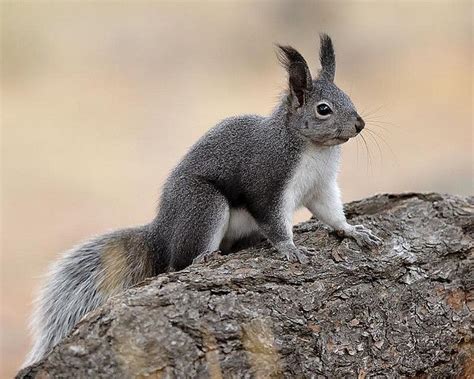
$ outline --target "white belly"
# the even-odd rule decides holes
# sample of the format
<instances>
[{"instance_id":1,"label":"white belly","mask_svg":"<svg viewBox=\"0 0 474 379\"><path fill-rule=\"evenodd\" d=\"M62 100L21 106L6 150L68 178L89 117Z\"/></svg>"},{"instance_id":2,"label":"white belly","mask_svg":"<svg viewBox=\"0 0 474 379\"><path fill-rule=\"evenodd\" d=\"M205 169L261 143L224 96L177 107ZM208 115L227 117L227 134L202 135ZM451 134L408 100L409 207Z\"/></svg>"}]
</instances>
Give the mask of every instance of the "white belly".
<instances>
[{"instance_id":1,"label":"white belly","mask_svg":"<svg viewBox=\"0 0 474 379\"><path fill-rule=\"evenodd\" d=\"M227 230L224 239L230 241L235 241L241 238L249 235L258 230L258 226L254 218L250 214L247 210L239 208L230 208L230 215Z\"/></svg>"},{"instance_id":2,"label":"white belly","mask_svg":"<svg viewBox=\"0 0 474 379\"><path fill-rule=\"evenodd\" d=\"M291 217L296 210L301 207L311 198L317 195L319 191L324 191L327 186L334 181L338 171L340 156L340 146L326 147L322 147L310 146L303 154L297 167L284 192L283 201L285 210L287 217Z\"/></svg>"}]
</instances>

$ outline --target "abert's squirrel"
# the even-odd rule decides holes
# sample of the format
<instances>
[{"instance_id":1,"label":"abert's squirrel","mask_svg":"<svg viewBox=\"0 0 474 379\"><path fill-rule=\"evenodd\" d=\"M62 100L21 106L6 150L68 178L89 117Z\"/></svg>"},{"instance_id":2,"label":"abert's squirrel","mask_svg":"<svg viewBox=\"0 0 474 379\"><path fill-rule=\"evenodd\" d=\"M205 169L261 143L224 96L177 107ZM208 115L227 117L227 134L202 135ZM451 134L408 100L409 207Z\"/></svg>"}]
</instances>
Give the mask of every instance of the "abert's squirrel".
<instances>
[{"instance_id":1,"label":"abert's squirrel","mask_svg":"<svg viewBox=\"0 0 474 379\"><path fill-rule=\"evenodd\" d=\"M351 237L360 245L368 247L380 244L381 240L362 225L349 225L346 220L336 179L340 160L340 146L363 130L364 124L349 97L334 84L335 68L335 56L331 39L326 35L321 35L320 55L321 69L314 80L303 56L290 46L278 46L278 58L288 73L289 81L288 88L275 110L268 116L249 115L233 117L224 120L210 130L193 146L169 176L163 189L158 214L150 224L116 231L91 239L67 252L53 264L47 281L38 299L32 322L35 338L34 346L26 360L25 365L38 361L62 339L84 315L102 304L110 297L149 277L168 271L179 270L214 251L231 252L235 246L244 244L262 236L266 237L283 257L291 261L308 262L306 249L294 245L292 234L292 215L301 206L307 207L313 215L345 236Z\"/></svg>"}]
</instances>

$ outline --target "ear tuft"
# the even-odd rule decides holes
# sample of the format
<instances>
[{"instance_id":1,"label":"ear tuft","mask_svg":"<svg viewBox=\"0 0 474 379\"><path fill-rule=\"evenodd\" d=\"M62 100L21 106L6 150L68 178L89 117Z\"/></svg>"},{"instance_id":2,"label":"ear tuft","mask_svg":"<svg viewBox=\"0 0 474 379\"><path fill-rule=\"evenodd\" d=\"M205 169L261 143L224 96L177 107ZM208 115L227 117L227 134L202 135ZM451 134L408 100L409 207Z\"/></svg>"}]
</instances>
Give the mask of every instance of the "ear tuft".
<instances>
[{"instance_id":1,"label":"ear tuft","mask_svg":"<svg viewBox=\"0 0 474 379\"><path fill-rule=\"evenodd\" d=\"M320 60L322 68L320 72L319 76L329 81L334 81L336 65L335 59L335 55L332 41L330 37L326 34L320 34Z\"/></svg>"},{"instance_id":2,"label":"ear tuft","mask_svg":"<svg viewBox=\"0 0 474 379\"><path fill-rule=\"evenodd\" d=\"M305 101L305 94L312 89L312 80L310 71L306 62L302 55L297 50L290 46L277 45L278 50L277 55L278 59L282 65L288 72L289 78L290 95L294 97L297 102L297 108L303 105Z\"/></svg>"}]
</instances>

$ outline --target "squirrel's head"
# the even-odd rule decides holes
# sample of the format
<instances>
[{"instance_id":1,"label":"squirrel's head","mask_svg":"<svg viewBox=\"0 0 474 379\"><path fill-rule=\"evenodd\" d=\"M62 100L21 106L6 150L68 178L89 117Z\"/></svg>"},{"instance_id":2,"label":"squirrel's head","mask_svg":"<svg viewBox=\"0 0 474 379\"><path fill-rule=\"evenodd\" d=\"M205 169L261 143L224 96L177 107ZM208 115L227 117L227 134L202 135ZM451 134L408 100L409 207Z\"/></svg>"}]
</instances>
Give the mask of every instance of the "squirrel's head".
<instances>
[{"instance_id":1,"label":"squirrel's head","mask_svg":"<svg viewBox=\"0 0 474 379\"><path fill-rule=\"evenodd\" d=\"M364 122L357 112L349 97L334 84L335 70L335 56L332 42L329 36L323 34L319 37L321 42L320 55L321 69L317 77L313 79L305 59L298 51L289 46L278 46L278 58L288 73L289 79L289 86L286 98L286 104L289 115L289 126L295 128L304 136L316 144L327 146L340 144L357 135L364 127Z\"/></svg>"}]
</instances>

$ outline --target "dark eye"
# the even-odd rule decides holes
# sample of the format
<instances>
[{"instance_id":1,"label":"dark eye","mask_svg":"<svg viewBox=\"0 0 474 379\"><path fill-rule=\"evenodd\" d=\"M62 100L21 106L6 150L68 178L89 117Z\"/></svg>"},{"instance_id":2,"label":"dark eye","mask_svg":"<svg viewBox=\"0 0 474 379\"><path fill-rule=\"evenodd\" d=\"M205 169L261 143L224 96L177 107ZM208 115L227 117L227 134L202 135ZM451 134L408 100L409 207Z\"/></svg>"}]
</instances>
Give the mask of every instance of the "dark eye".
<instances>
[{"instance_id":1,"label":"dark eye","mask_svg":"<svg viewBox=\"0 0 474 379\"><path fill-rule=\"evenodd\" d=\"M332 114L332 110L329 106L328 104L324 103L319 103L316 108L318 116L319 115L325 117L330 116L328 115Z\"/></svg>"}]
</instances>

